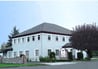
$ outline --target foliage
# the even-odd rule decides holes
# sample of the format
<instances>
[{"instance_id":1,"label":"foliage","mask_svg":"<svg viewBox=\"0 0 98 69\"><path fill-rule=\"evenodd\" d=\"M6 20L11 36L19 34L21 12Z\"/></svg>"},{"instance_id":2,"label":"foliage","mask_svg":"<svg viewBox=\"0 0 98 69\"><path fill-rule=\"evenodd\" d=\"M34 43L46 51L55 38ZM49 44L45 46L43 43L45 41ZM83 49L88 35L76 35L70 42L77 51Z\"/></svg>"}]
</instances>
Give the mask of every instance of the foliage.
<instances>
[{"instance_id":1,"label":"foliage","mask_svg":"<svg viewBox=\"0 0 98 69\"><path fill-rule=\"evenodd\" d=\"M77 60L83 60L83 53L82 52L78 52L77 55Z\"/></svg>"},{"instance_id":2,"label":"foliage","mask_svg":"<svg viewBox=\"0 0 98 69\"><path fill-rule=\"evenodd\" d=\"M98 51L92 51L92 55L94 56L98 56Z\"/></svg>"},{"instance_id":3,"label":"foliage","mask_svg":"<svg viewBox=\"0 0 98 69\"><path fill-rule=\"evenodd\" d=\"M54 62L56 60L55 55L55 53L54 52L50 52L49 57L52 62Z\"/></svg>"},{"instance_id":4,"label":"foliage","mask_svg":"<svg viewBox=\"0 0 98 69\"><path fill-rule=\"evenodd\" d=\"M90 51L98 50L98 27L95 26L97 25L89 24L86 24L82 25L76 26L74 30L73 29L72 37L70 39L72 46L77 49L83 50L87 50L88 58L90 59L92 56L92 52Z\"/></svg>"},{"instance_id":5,"label":"foliage","mask_svg":"<svg viewBox=\"0 0 98 69\"><path fill-rule=\"evenodd\" d=\"M50 58L55 58L55 53L54 52L50 52L49 57Z\"/></svg>"},{"instance_id":6,"label":"foliage","mask_svg":"<svg viewBox=\"0 0 98 69\"><path fill-rule=\"evenodd\" d=\"M69 60L73 60L72 52L68 52L68 58Z\"/></svg>"},{"instance_id":7,"label":"foliage","mask_svg":"<svg viewBox=\"0 0 98 69\"><path fill-rule=\"evenodd\" d=\"M18 34L19 34L19 32L16 28L16 25L13 29L13 30L9 36L8 34L8 38L9 38L7 42L8 43L3 43L1 46L1 51L3 54L4 55L8 54L7 53L7 51L9 51L13 50L12 47L12 37Z\"/></svg>"},{"instance_id":8,"label":"foliage","mask_svg":"<svg viewBox=\"0 0 98 69\"><path fill-rule=\"evenodd\" d=\"M50 62L51 61L49 57L40 57L39 60L40 58L40 62Z\"/></svg>"},{"instance_id":9,"label":"foliage","mask_svg":"<svg viewBox=\"0 0 98 69\"><path fill-rule=\"evenodd\" d=\"M12 46L12 37L13 37L18 34L19 34L19 30L17 28L16 30L16 25L13 29L13 30L9 36L8 34L9 39L7 43L8 48L10 46Z\"/></svg>"},{"instance_id":10,"label":"foliage","mask_svg":"<svg viewBox=\"0 0 98 69\"><path fill-rule=\"evenodd\" d=\"M87 59L90 60L91 60L92 56L92 51L88 50L86 51L88 55Z\"/></svg>"},{"instance_id":11,"label":"foliage","mask_svg":"<svg viewBox=\"0 0 98 69\"><path fill-rule=\"evenodd\" d=\"M93 51L91 50L98 50L98 28L95 26L97 25L85 24L83 25L76 26L74 30L73 29L72 37L70 39L71 42L73 47L77 49L85 50L85 49Z\"/></svg>"},{"instance_id":12,"label":"foliage","mask_svg":"<svg viewBox=\"0 0 98 69\"><path fill-rule=\"evenodd\" d=\"M40 57L40 61L43 62L52 62L56 61L55 54L54 52L50 52L48 56L49 57Z\"/></svg>"}]
</instances>

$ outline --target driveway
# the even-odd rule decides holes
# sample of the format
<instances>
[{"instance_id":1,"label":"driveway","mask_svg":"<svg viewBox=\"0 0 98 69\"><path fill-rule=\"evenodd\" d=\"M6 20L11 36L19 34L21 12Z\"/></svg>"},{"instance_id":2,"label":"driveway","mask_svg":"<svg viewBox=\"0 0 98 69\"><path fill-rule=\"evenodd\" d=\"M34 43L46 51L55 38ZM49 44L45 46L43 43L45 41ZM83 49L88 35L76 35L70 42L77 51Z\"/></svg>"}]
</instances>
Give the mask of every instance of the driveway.
<instances>
[{"instance_id":1,"label":"driveway","mask_svg":"<svg viewBox=\"0 0 98 69\"><path fill-rule=\"evenodd\" d=\"M79 62L75 64L67 64L59 65L45 66L40 66L28 67L24 67L10 68L0 68L1 69L98 69L98 61L89 61L85 62Z\"/></svg>"}]
</instances>

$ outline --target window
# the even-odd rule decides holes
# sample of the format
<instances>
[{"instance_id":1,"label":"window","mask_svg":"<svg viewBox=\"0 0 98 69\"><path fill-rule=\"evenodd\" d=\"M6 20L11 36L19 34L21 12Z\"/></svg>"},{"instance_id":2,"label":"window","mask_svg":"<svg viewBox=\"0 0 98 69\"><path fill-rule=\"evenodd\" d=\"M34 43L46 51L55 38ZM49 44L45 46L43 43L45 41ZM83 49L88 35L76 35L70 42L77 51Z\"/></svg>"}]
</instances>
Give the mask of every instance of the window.
<instances>
[{"instance_id":1,"label":"window","mask_svg":"<svg viewBox=\"0 0 98 69\"><path fill-rule=\"evenodd\" d=\"M70 49L71 53L73 50L74 49Z\"/></svg>"},{"instance_id":2,"label":"window","mask_svg":"<svg viewBox=\"0 0 98 69\"><path fill-rule=\"evenodd\" d=\"M60 55L59 54L59 50L57 48L56 52L56 56Z\"/></svg>"},{"instance_id":3,"label":"window","mask_svg":"<svg viewBox=\"0 0 98 69\"><path fill-rule=\"evenodd\" d=\"M10 59L12 55L12 51L8 51L8 56Z\"/></svg>"},{"instance_id":4,"label":"window","mask_svg":"<svg viewBox=\"0 0 98 69\"><path fill-rule=\"evenodd\" d=\"M38 40L40 40L40 35L38 35Z\"/></svg>"},{"instance_id":5,"label":"window","mask_svg":"<svg viewBox=\"0 0 98 69\"><path fill-rule=\"evenodd\" d=\"M32 41L34 41L35 40L35 36L32 36Z\"/></svg>"},{"instance_id":6,"label":"window","mask_svg":"<svg viewBox=\"0 0 98 69\"><path fill-rule=\"evenodd\" d=\"M56 36L56 41L58 41L58 36Z\"/></svg>"},{"instance_id":7,"label":"window","mask_svg":"<svg viewBox=\"0 0 98 69\"><path fill-rule=\"evenodd\" d=\"M27 59L28 57L29 59L29 51L27 51L29 50L25 51Z\"/></svg>"},{"instance_id":8,"label":"window","mask_svg":"<svg viewBox=\"0 0 98 69\"><path fill-rule=\"evenodd\" d=\"M14 53L14 57L17 57L17 53L15 51Z\"/></svg>"},{"instance_id":9,"label":"window","mask_svg":"<svg viewBox=\"0 0 98 69\"><path fill-rule=\"evenodd\" d=\"M51 52L51 49L48 49L48 56Z\"/></svg>"},{"instance_id":10,"label":"window","mask_svg":"<svg viewBox=\"0 0 98 69\"><path fill-rule=\"evenodd\" d=\"M48 36L48 40L51 40L51 36L49 34Z\"/></svg>"},{"instance_id":11,"label":"window","mask_svg":"<svg viewBox=\"0 0 98 69\"><path fill-rule=\"evenodd\" d=\"M62 41L65 41L65 37L63 37Z\"/></svg>"},{"instance_id":12,"label":"window","mask_svg":"<svg viewBox=\"0 0 98 69\"><path fill-rule=\"evenodd\" d=\"M23 55L23 51L19 51L20 56L22 53Z\"/></svg>"},{"instance_id":13,"label":"window","mask_svg":"<svg viewBox=\"0 0 98 69\"><path fill-rule=\"evenodd\" d=\"M14 39L14 45L16 43L16 39Z\"/></svg>"},{"instance_id":14,"label":"window","mask_svg":"<svg viewBox=\"0 0 98 69\"><path fill-rule=\"evenodd\" d=\"M27 42L29 42L30 41L30 37L27 37Z\"/></svg>"},{"instance_id":15,"label":"window","mask_svg":"<svg viewBox=\"0 0 98 69\"><path fill-rule=\"evenodd\" d=\"M20 43L20 39L18 37L18 43Z\"/></svg>"},{"instance_id":16,"label":"window","mask_svg":"<svg viewBox=\"0 0 98 69\"><path fill-rule=\"evenodd\" d=\"M22 42L24 42L24 38L22 38Z\"/></svg>"},{"instance_id":17,"label":"window","mask_svg":"<svg viewBox=\"0 0 98 69\"><path fill-rule=\"evenodd\" d=\"M35 50L35 55L38 56L39 56L39 50Z\"/></svg>"}]
</instances>

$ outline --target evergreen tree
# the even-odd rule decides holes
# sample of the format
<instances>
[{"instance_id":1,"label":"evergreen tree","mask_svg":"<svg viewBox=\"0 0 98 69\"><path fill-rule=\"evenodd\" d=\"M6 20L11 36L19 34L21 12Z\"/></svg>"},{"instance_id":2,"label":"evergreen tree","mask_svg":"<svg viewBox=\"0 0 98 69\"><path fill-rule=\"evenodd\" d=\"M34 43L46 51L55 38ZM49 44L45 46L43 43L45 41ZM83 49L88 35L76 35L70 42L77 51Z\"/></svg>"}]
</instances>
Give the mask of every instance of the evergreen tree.
<instances>
[{"instance_id":1,"label":"evergreen tree","mask_svg":"<svg viewBox=\"0 0 98 69\"><path fill-rule=\"evenodd\" d=\"M10 35L8 35L8 39L9 38L7 43L7 47L12 46L12 37L13 37L18 34L19 34L19 30L15 27L17 26L15 26L12 31Z\"/></svg>"}]
</instances>

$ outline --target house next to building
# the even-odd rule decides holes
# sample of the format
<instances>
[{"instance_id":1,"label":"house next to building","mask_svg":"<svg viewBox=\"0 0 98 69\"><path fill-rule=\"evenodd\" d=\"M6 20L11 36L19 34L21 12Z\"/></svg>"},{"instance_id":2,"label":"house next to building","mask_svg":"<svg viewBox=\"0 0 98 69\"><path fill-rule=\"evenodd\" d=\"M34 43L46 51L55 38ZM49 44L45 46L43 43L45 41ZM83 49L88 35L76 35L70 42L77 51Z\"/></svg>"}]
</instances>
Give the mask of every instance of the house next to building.
<instances>
[{"instance_id":1,"label":"house next to building","mask_svg":"<svg viewBox=\"0 0 98 69\"><path fill-rule=\"evenodd\" d=\"M8 51L7 56L8 58L12 58L20 56L22 54L23 54L29 59L33 61L39 61L39 57L44 57L49 56L47 55L51 52L55 52L57 58L58 57L59 59L60 55L60 51L62 47L63 46L68 43L69 43L69 39L72 33L73 32L69 30L60 26L53 24L47 23L43 23L41 24L36 26L21 33L20 33L12 38L12 45L13 51ZM70 49L72 49L71 47Z\"/></svg>"}]
</instances>

